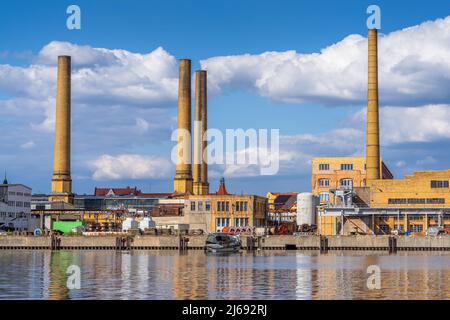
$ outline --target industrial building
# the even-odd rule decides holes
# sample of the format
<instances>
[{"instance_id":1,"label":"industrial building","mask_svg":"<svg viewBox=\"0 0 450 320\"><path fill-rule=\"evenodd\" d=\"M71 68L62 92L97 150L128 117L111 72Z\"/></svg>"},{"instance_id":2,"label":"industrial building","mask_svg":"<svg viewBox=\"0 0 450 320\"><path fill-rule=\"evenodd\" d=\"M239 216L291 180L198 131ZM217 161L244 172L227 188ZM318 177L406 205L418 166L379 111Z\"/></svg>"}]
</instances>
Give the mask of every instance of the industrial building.
<instances>
[{"instance_id":1,"label":"industrial building","mask_svg":"<svg viewBox=\"0 0 450 320\"><path fill-rule=\"evenodd\" d=\"M366 146L366 158L349 158L337 160L341 162L341 168L328 164L337 162L331 158L318 158L313 160L313 176L312 187L314 194L320 196L322 205L318 207L318 229L320 234L329 235L368 234L375 235L398 234L407 234L424 235L429 227L450 228L450 170L432 171L418 171L402 179L394 179L386 165L381 161L380 152L378 90L378 33L376 29L370 29L368 37L368 92Z\"/></svg>"},{"instance_id":2,"label":"industrial building","mask_svg":"<svg viewBox=\"0 0 450 320\"><path fill-rule=\"evenodd\" d=\"M32 189L22 184L9 184L5 177L5 179L1 185L0 183L0 229L6 230L27 231L33 226L30 226L31 220L31 195Z\"/></svg>"},{"instance_id":3,"label":"industrial building","mask_svg":"<svg viewBox=\"0 0 450 320\"><path fill-rule=\"evenodd\" d=\"M155 206L157 205L159 200L171 196L171 193L144 193L135 187L133 188L128 187L124 188L95 188L93 195L74 195L74 207L78 209L99 210L126 210L141 214L146 214L152 211Z\"/></svg>"},{"instance_id":4,"label":"industrial building","mask_svg":"<svg viewBox=\"0 0 450 320\"><path fill-rule=\"evenodd\" d=\"M334 204L340 199L336 197L332 191L341 188L352 189L358 187L366 187L366 157L317 157L312 159L312 191L314 195L319 197L322 205ZM393 175L385 163L382 160L380 166L381 171L380 174L383 179L394 179Z\"/></svg>"},{"instance_id":5,"label":"industrial building","mask_svg":"<svg viewBox=\"0 0 450 320\"><path fill-rule=\"evenodd\" d=\"M226 227L250 227L261 228L266 226L267 212L267 198L255 195L241 195L228 193L226 188L224 179L222 178L217 192L213 194L203 195L191 195L186 198L185 212L190 218L190 223L193 227L203 220L205 224L206 231L211 232L221 232Z\"/></svg>"}]
</instances>

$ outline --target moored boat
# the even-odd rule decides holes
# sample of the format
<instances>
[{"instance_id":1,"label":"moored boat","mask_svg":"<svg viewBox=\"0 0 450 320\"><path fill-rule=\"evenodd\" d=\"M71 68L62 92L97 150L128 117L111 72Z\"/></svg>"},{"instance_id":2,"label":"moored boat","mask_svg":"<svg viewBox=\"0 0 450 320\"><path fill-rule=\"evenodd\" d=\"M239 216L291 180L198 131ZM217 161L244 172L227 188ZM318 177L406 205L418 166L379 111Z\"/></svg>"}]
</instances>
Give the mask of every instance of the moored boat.
<instances>
[{"instance_id":1,"label":"moored boat","mask_svg":"<svg viewBox=\"0 0 450 320\"><path fill-rule=\"evenodd\" d=\"M238 236L228 234L224 233L213 233L208 235L205 246L205 248L208 252L219 253L234 252L238 252L241 248L241 242Z\"/></svg>"}]
</instances>

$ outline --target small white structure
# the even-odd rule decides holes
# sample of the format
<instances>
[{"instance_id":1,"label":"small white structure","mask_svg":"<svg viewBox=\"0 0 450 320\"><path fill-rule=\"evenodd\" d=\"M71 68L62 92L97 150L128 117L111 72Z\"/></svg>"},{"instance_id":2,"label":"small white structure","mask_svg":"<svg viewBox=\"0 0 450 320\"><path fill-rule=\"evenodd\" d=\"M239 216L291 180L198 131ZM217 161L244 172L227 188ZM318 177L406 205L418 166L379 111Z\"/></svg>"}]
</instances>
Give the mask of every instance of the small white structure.
<instances>
[{"instance_id":1,"label":"small white structure","mask_svg":"<svg viewBox=\"0 0 450 320\"><path fill-rule=\"evenodd\" d=\"M127 218L123 221L122 226L122 231L126 232L127 231L131 229L138 229L139 227L139 222L137 221L133 218Z\"/></svg>"},{"instance_id":2,"label":"small white structure","mask_svg":"<svg viewBox=\"0 0 450 320\"><path fill-rule=\"evenodd\" d=\"M155 222L149 217L144 217L139 223L139 229L143 231L145 231L145 229L155 228L156 226Z\"/></svg>"},{"instance_id":3,"label":"small white structure","mask_svg":"<svg viewBox=\"0 0 450 320\"><path fill-rule=\"evenodd\" d=\"M4 184L0 184L0 228L7 228L19 231L34 231L29 229L29 224L31 217L31 195L32 189L22 184L8 184L5 178Z\"/></svg>"},{"instance_id":4,"label":"small white structure","mask_svg":"<svg viewBox=\"0 0 450 320\"><path fill-rule=\"evenodd\" d=\"M318 198L311 193L301 193L297 195L297 225L316 225L316 210L318 203Z\"/></svg>"}]
</instances>

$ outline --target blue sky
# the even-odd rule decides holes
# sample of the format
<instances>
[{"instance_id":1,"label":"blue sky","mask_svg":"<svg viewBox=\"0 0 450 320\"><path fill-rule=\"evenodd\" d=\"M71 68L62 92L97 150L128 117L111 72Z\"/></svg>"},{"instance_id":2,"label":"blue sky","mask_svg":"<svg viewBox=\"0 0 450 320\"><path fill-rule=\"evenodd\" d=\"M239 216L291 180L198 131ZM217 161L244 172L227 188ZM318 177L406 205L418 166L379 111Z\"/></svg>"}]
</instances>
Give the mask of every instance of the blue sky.
<instances>
[{"instance_id":1,"label":"blue sky","mask_svg":"<svg viewBox=\"0 0 450 320\"><path fill-rule=\"evenodd\" d=\"M351 35L366 36L366 8L371 4L380 5L382 12L382 33L387 35L405 28L449 16L450 3L446 1L238 1L111 1L16 1L2 4L0 15L0 65L21 68L33 74L30 65L48 65L53 52L59 52L61 45L54 45L42 54L43 49L54 41L92 48L119 49L143 55L162 47L169 57L163 63L168 80L173 78L170 58L192 58L194 71L203 63L220 90L212 90L209 101L209 126L216 128L280 128L280 134L298 142L284 147L297 153L289 156L288 164L275 176L260 176L249 173L226 175L230 191L263 194L269 191L305 191L310 189L310 169L306 160L315 155L345 155L362 154L363 137L359 133L345 134L343 139L353 139L338 147L323 142L335 138L334 129L364 130L364 120L361 115L364 103L360 93L366 89L365 81L350 83L351 98L339 100L340 92L348 92L336 78L337 95L322 98L319 92L314 92L315 99L309 99L309 92L295 96L303 87L291 85L276 93L271 82L265 88L248 85L265 76L258 74L268 60L259 56L265 53L293 51L298 54L316 54ZM154 174L154 168L143 173L129 172L119 167L120 173L101 174L103 162L98 159L105 154L115 158L125 154L167 157L171 150L170 134L176 114L176 100L170 93L147 104L133 101L108 99L104 95L80 97L73 96L73 161L72 170L75 192L90 193L95 186L137 185L146 191L172 191L170 168L158 167L167 174ZM44 96L28 92L23 88L28 82L5 76L0 82L0 124L4 129L0 167L6 169L12 181L25 183L38 192L49 192L53 151L51 125L51 101L41 105ZM445 127L450 102L442 87L438 85L434 88L406 97L410 87L393 92L380 90L380 102L388 118L395 114L405 121L404 110L409 117L407 123L401 124L401 133L388 131L396 128L395 122L387 125L383 157L397 177L417 169L448 169L450 155L441 148L449 145L450 138L445 128L434 131L412 124L422 119L418 110L429 111L443 115L427 122L440 121L434 128ZM413 78L422 89L432 84L445 84L449 77L444 50L441 57L431 58L425 51L433 49L424 45L424 49L412 47L411 57L418 56L420 62L436 59L441 65L435 70L430 62L422 66L431 70ZM66 7L71 4L79 5L82 12L82 29L69 31L66 27ZM394 45L395 36L386 40L386 52L398 56L403 44ZM392 70L410 70L408 56L402 57ZM219 72L225 67L234 72L231 80L221 81ZM227 59L211 62L211 58L237 56L236 70ZM256 67L245 65L245 53L256 59ZM214 191L221 172L212 175L211 186ZM401 36L402 41L421 38L410 33ZM331 56L347 59L344 48ZM329 77L317 62L317 69L324 72L319 79ZM292 102L282 98L285 94L294 96ZM50 85L36 90L52 92ZM429 109L430 104L439 104L438 109ZM280 67L280 79L287 75ZM138 123L143 124L142 130L135 130ZM92 69L99 62L91 59ZM408 132L409 123L416 133ZM445 34L437 40L447 39ZM399 79L402 86L405 79ZM356 43L362 39L352 39Z\"/></svg>"}]
</instances>

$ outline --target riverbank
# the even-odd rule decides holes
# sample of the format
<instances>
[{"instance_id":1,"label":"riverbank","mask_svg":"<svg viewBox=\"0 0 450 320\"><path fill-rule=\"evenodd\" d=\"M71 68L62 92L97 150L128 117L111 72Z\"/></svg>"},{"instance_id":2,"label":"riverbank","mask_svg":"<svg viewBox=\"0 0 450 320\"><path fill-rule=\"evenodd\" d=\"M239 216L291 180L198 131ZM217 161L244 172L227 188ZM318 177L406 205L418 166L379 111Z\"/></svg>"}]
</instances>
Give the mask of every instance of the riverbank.
<instances>
[{"instance_id":1,"label":"riverbank","mask_svg":"<svg viewBox=\"0 0 450 320\"><path fill-rule=\"evenodd\" d=\"M243 249L252 250L319 250L323 252L337 250L365 250L394 252L399 251L450 251L450 235L431 237L403 236L296 236L277 236L255 237L241 236ZM102 236L60 236L56 238L42 236L38 237L28 236L1 236L0 241L0 250L18 250L22 249L31 250L204 250L206 236L190 236L186 237L170 236L136 236L132 237Z\"/></svg>"}]
</instances>

